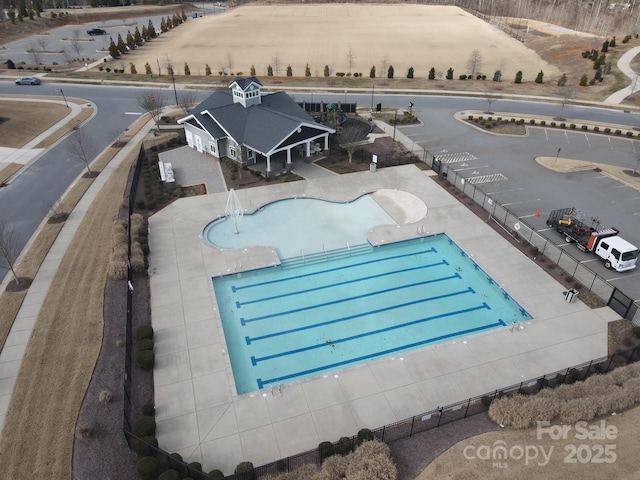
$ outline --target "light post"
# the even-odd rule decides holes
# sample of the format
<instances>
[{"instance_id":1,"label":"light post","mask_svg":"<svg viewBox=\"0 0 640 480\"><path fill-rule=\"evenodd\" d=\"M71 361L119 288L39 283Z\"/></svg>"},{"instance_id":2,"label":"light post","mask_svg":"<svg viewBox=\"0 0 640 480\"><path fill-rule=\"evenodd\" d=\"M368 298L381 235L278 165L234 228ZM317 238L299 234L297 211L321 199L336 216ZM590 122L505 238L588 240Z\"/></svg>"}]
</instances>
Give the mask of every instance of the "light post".
<instances>
[{"instance_id":1,"label":"light post","mask_svg":"<svg viewBox=\"0 0 640 480\"><path fill-rule=\"evenodd\" d=\"M348 103L347 102L347 91L345 88L344 93L344 104Z\"/></svg>"},{"instance_id":2,"label":"light post","mask_svg":"<svg viewBox=\"0 0 640 480\"><path fill-rule=\"evenodd\" d=\"M561 151L561 148L558 148L554 163L554 164L558 162L557 161L559 155Z\"/></svg>"},{"instance_id":3,"label":"light post","mask_svg":"<svg viewBox=\"0 0 640 480\"><path fill-rule=\"evenodd\" d=\"M395 140L396 135L397 117L397 108L394 113L394 124L393 137L394 142Z\"/></svg>"},{"instance_id":4,"label":"light post","mask_svg":"<svg viewBox=\"0 0 640 480\"><path fill-rule=\"evenodd\" d=\"M62 89L58 89L57 91L59 91L63 97L65 104L66 107L68 107L68 103L65 95Z\"/></svg>"},{"instance_id":5,"label":"light post","mask_svg":"<svg viewBox=\"0 0 640 480\"><path fill-rule=\"evenodd\" d=\"M371 102L371 111L373 114L374 100L374 84L372 84Z\"/></svg>"}]
</instances>

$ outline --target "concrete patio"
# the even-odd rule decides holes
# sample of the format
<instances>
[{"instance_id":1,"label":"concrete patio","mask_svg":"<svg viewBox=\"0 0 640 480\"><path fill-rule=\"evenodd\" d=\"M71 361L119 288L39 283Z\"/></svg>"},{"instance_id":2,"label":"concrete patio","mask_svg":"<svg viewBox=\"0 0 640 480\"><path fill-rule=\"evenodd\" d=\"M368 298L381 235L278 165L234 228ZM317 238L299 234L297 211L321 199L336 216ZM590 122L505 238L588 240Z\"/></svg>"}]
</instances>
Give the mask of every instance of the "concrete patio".
<instances>
[{"instance_id":1,"label":"concrete patio","mask_svg":"<svg viewBox=\"0 0 640 480\"><path fill-rule=\"evenodd\" d=\"M240 396L237 395L213 288L212 277L280 263L274 248L220 249L205 243L200 236L207 222L224 214L227 192L181 199L150 218L150 275L152 320L155 331L156 364L154 369L157 433L160 446L170 452L179 452L187 462L200 461L207 472L217 467L228 475L240 461L251 461L255 466L317 447L318 443L356 434L361 427L374 428L522 381L607 355L607 322L619 318L609 307L593 311L581 302L567 303L562 293L566 289L479 219L422 171L412 165L317 179L237 191L241 203L249 212L278 199L306 196L346 202L366 192L398 190L398 195L386 195L378 202L399 224L374 227L368 235L372 245L416 237L422 232L445 232L534 317L517 330L506 327L303 380ZM427 212L417 219L404 191L414 196L426 204Z\"/></svg>"}]
</instances>

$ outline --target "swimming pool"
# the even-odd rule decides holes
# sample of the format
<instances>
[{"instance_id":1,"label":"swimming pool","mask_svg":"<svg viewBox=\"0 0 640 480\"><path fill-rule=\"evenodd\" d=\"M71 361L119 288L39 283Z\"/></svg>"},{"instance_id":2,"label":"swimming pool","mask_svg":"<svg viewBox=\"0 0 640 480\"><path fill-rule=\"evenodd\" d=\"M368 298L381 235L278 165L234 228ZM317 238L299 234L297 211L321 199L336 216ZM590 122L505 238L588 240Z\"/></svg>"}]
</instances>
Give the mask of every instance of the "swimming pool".
<instances>
[{"instance_id":1,"label":"swimming pool","mask_svg":"<svg viewBox=\"0 0 640 480\"><path fill-rule=\"evenodd\" d=\"M325 257L322 263L306 264L310 259L285 261L279 266L215 278L213 282L238 394L246 393L452 339L471 335L531 318L529 314L502 289L444 233L433 236L376 247L366 245L344 250L333 259Z\"/></svg>"}]
</instances>

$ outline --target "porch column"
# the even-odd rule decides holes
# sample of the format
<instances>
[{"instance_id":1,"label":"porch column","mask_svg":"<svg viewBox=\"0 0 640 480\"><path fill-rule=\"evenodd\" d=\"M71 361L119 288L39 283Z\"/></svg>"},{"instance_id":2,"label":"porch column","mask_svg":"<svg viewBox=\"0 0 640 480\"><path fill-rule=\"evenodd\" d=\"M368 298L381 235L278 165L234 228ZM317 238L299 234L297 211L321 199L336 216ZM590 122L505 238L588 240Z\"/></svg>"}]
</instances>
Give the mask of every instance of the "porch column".
<instances>
[{"instance_id":1,"label":"porch column","mask_svg":"<svg viewBox=\"0 0 640 480\"><path fill-rule=\"evenodd\" d=\"M286 159L287 164L291 164L291 148L287 148L286 153L287 151L287 161Z\"/></svg>"},{"instance_id":2,"label":"porch column","mask_svg":"<svg viewBox=\"0 0 640 480\"><path fill-rule=\"evenodd\" d=\"M324 150L328 150L329 149L328 138L329 138L328 134L324 134Z\"/></svg>"},{"instance_id":3,"label":"porch column","mask_svg":"<svg viewBox=\"0 0 640 480\"><path fill-rule=\"evenodd\" d=\"M270 155L267 155L266 158L266 167L267 167L266 171L269 172L271 171Z\"/></svg>"},{"instance_id":4,"label":"porch column","mask_svg":"<svg viewBox=\"0 0 640 480\"><path fill-rule=\"evenodd\" d=\"M310 144L311 146L311 141L307 141L306 144L306 157L310 157L311 155L311 151Z\"/></svg>"}]
</instances>

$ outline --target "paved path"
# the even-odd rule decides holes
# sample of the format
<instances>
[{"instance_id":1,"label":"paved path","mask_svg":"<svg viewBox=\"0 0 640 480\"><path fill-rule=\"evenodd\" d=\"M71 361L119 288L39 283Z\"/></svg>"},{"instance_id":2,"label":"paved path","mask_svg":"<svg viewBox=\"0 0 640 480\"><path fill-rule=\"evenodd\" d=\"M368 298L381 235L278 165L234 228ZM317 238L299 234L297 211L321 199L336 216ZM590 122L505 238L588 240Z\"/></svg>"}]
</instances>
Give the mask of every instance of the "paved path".
<instances>
[{"instance_id":1,"label":"paved path","mask_svg":"<svg viewBox=\"0 0 640 480\"><path fill-rule=\"evenodd\" d=\"M640 52L640 47L634 47L623 54L618 61L617 66L626 76L632 80L632 83L628 86L614 93L604 100L604 104L619 104L627 97L640 89L640 85L637 85L637 78L638 74L631 68L631 62Z\"/></svg>"}]
</instances>

